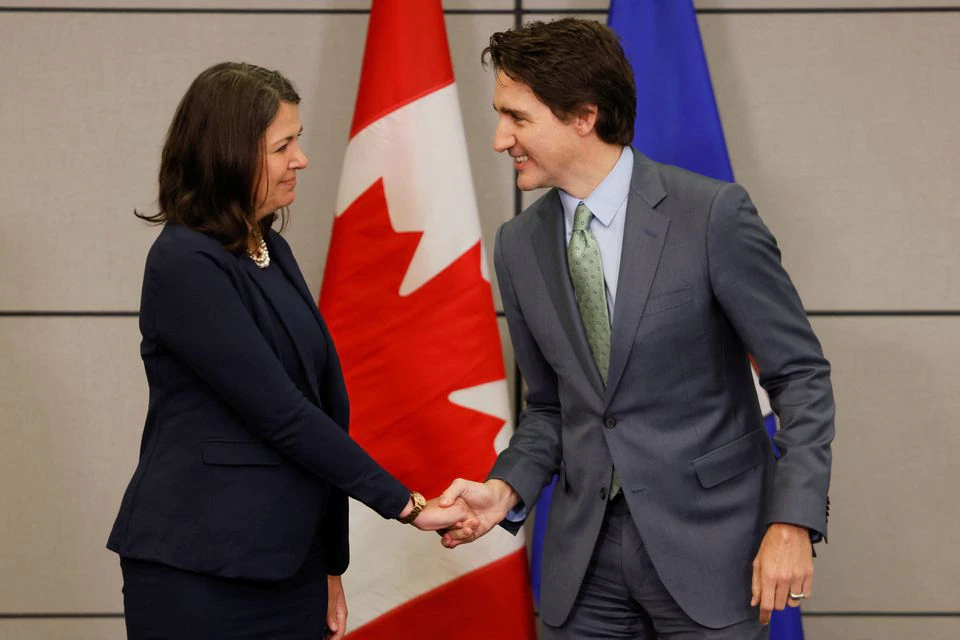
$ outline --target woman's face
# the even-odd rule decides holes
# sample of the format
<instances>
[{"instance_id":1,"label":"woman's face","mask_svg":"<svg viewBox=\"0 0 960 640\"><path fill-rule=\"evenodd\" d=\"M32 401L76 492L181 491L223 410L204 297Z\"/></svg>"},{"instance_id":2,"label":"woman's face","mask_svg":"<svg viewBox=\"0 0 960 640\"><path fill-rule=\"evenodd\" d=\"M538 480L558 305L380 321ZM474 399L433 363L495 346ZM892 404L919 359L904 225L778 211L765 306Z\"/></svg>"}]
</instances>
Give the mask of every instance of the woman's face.
<instances>
[{"instance_id":1,"label":"woman's face","mask_svg":"<svg viewBox=\"0 0 960 640\"><path fill-rule=\"evenodd\" d=\"M293 203L295 199L296 173L308 166L308 159L299 145L299 138L302 133L298 104L281 101L278 112L265 131L263 151L265 155L261 164L261 172L257 187L255 216L257 220Z\"/></svg>"}]
</instances>

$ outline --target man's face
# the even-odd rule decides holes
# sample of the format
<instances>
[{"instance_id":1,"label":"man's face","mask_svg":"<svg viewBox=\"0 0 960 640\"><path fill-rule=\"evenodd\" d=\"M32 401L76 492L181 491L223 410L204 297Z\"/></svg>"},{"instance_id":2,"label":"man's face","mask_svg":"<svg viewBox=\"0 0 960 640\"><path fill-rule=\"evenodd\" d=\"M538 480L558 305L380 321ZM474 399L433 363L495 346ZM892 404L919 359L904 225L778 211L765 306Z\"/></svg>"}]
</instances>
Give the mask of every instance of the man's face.
<instances>
[{"instance_id":1,"label":"man's face","mask_svg":"<svg viewBox=\"0 0 960 640\"><path fill-rule=\"evenodd\" d=\"M545 187L556 187L563 189L570 179L582 140L578 132L575 118L566 123L557 118L548 106L539 100L528 85L512 79L498 70L493 96L493 105L499 116L494 135L494 149L498 152L507 152L513 159L514 168L518 171L517 186L524 191Z\"/></svg>"}]
</instances>

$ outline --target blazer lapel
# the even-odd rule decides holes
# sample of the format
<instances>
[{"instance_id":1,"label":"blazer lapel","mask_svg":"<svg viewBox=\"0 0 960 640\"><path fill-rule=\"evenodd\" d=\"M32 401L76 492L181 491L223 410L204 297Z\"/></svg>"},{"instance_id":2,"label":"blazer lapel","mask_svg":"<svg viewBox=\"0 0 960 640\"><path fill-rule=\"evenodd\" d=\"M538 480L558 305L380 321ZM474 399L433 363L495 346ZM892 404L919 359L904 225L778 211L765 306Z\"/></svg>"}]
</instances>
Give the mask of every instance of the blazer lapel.
<instances>
[{"instance_id":1,"label":"blazer lapel","mask_svg":"<svg viewBox=\"0 0 960 640\"><path fill-rule=\"evenodd\" d=\"M324 331L325 336L329 337L326 327L319 312L317 300L313 298L299 269L292 254L285 244L272 243L270 248L271 254L275 256L275 262L285 274L290 282L292 282L300 295L310 309L314 317Z\"/></svg>"},{"instance_id":2,"label":"blazer lapel","mask_svg":"<svg viewBox=\"0 0 960 640\"><path fill-rule=\"evenodd\" d=\"M610 366L604 398L606 405L611 400L625 368L645 305L653 283L665 242L670 222L666 216L653 209L666 195L654 164L634 149L635 161L627 207L617 295L612 325Z\"/></svg>"},{"instance_id":3,"label":"blazer lapel","mask_svg":"<svg viewBox=\"0 0 960 640\"><path fill-rule=\"evenodd\" d=\"M554 189L542 203L538 211L540 225L533 235L533 245L548 294L555 308L557 315L571 345L588 379L599 395L603 396L603 385L586 337L576 304L575 295L567 269L563 210L559 195Z\"/></svg>"},{"instance_id":4,"label":"blazer lapel","mask_svg":"<svg viewBox=\"0 0 960 640\"><path fill-rule=\"evenodd\" d=\"M275 309L277 314L295 345L299 358L315 400L318 404L322 404L314 361L307 352L302 342L295 339L295 333L273 298L272 292L263 286L258 272L259 268L251 260L242 260L243 265L262 294ZM281 269L303 298L322 328L329 349L330 340L320 317L316 303L312 301L301 274L293 261L292 254L286 251L277 243L269 243L269 249L272 261Z\"/></svg>"}]
</instances>

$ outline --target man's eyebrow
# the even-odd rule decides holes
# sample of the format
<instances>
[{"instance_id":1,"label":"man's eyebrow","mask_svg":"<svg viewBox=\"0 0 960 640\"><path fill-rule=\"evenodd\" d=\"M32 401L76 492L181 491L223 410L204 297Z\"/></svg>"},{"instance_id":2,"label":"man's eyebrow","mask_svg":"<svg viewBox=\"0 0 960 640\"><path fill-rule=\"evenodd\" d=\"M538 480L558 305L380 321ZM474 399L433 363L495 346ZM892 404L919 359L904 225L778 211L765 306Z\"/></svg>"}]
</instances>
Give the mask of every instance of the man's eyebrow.
<instances>
[{"instance_id":1,"label":"man's eyebrow","mask_svg":"<svg viewBox=\"0 0 960 640\"><path fill-rule=\"evenodd\" d=\"M499 109L494 105L493 107L495 111L514 117L528 118L526 112L516 110L504 107Z\"/></svg>"}]
</instances>

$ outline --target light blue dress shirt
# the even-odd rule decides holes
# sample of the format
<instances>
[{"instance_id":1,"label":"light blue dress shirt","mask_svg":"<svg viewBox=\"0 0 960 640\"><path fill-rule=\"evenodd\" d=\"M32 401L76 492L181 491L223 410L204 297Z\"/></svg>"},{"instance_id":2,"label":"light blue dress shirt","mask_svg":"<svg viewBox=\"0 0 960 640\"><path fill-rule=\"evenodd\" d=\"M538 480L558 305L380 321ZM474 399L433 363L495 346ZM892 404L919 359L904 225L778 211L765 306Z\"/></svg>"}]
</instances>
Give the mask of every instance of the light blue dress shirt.
<instances>
[{"instance_id":1,"label":"light blue dress shirt","mask_svg":"<svg viewBox=\"0 0 960 640\"><path fill-rule=\"evenodd\" d=\"M589 228L598 242L606 288L606 296L610 320L612 324L619 274L619 269L622 250L627 201L632 177L634 156L630 147L624 147L618 161L596 189L583 200L574 197L561 190L559 192L564 211L564 217L567 245L571 239L574 216L578 204L582 201L594 215Z\"/></svg>"},{"instance_id":2,"label":"light blue dress shirt","mask_svg":"<svg viewBox=\"0 0 960 640\"><path fill-rule=\"evenodd\" d=\"M607 303L611 324L613 319L623 241L627 201L633 172L634 156L630 147L624 147L617 162L608 174L586 199L580 200L559 189L563 209L567 244L571 237L575 211L581 200L594 215L589 227L599 245L606 288ZM506 519L513 522L519 522L526 518L529 509L524 505L519 505L507 514Z\"/></svg>"}]
</instances>

